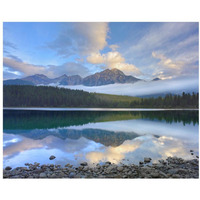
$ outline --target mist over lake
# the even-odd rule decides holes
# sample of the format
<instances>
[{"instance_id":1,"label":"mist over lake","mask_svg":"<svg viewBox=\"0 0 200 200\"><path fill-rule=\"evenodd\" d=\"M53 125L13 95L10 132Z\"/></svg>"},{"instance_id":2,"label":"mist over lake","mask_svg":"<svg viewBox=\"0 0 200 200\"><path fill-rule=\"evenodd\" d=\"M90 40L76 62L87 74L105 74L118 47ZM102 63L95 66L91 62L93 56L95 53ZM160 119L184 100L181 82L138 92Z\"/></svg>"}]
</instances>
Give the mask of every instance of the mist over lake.
<instances>
[{"instance_id":1,"label":"mist over lake","mask_svg":"<svg viewBox=\"0 0 200 200\"><path fill-rule=\"evenodd\" d=\"M131 84L112 84L101 86L95 86L89 87L81 85L73 86L67 86L61 85L57 86L56 84L49 84L52 86L62 87L72 89L77 89L86 91L91 92L120 95L139 96L160 95L166 94L168 93L177 94L181 94L183 91L191 93L192 92L197 92L199 91L198 82L198 78L189 77L187 78L178 78L171 80L145 81L139 81L135 83Z\"/></svg>"}]
</instances>

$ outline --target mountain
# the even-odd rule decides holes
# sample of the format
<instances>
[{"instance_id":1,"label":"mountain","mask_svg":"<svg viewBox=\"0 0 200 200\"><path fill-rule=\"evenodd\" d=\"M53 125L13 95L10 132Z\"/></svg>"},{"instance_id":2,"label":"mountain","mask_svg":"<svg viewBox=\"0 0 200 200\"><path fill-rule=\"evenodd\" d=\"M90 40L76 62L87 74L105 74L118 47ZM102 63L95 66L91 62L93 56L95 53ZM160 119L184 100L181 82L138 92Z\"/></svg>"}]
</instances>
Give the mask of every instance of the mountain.
<instances>
[{"instance_id":1,"label":"mountain","mask_svg":"<svg viewBox=\"0 0 200 200\"><path fill-rule=\"evenodd\" d=\"M82 78L78 75L75 75L71 76L67 76L64 78L59 82L61 86L62 85L81 85L82 83Z\"/></svg>"},{"instance_id":2,"label":"mountain","mask_svg":"<svg viewBox=\"0 0 200 200\"><path fill-rule=\"evenodd\" d=\"M42 74L37 74L30 76L20 79L23 80L31 82L36 85L39 84L47 84L51 83L51 79L50 79L46 76Z\"/></svg>"},{"instance_id":3,"label":"mountain","mask_svg":"<svg viewBox=\"0 0 200 200\"><path fill-rule=\"evenodd\" d=\"M3 84L18 85L31 85L29 84L36 85L47 85L51 84L64 85L78 85L93 86L97 86L110 84L119 83L133 83L140 80L132 76L128 76L126 75L121 71L117 69L113 69L111 70L107 69L105 70L83 78L78 75L68 76L65 74L59 77L52 79L51 79L46 76L42 74L37 74L20 79L7 80L3 82L5 83Z\"/></svg>"},{"instance_id":4,"label":"mountain","mask_svg":"<svg viewBox=\"0 0 200 200\"><path fill-rule=\"evenodd\" d=\"M127 76L121 71L117 69L113 69L111 70L107 69L101 72L97 73L96 73L93 75L88 76L83 79L83 85L88 86L97 86L110 84L119 83L133 83L140 80L132 76Z\"/></svg>"},{"instance_id":5,"label":"mountain","mask_svg":"<svg viewBox=\"0 0 200 200\"><path fill-rule=\"evenodd\" d=\"M3 85L34 85L32 82L19 79L10 79L12 80L7 80L3 81Z\"/></svg>"}]
</instances>

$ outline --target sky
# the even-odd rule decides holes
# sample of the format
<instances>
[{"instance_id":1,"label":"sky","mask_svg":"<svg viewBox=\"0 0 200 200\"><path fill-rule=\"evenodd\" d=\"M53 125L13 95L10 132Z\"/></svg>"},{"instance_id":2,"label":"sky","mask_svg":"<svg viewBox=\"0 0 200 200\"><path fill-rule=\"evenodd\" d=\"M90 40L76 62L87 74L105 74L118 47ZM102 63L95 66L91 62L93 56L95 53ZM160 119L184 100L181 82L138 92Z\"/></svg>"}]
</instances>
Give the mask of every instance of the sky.
<instances>
[{"instance_id":1,"label":"sky","mask_svg":"<svg viewBox=\"0 0 200 200\"><path fill-rule=\"evenodd\" d=\"M71 75L79 75L83 77L108 69L116 68L123 71L127 75L131 75L141 79L148 80L158 77L163 80L168 79L194 79L198 80L199 52L199 24L196 22L163 22L146 23L144 22L109 22L111 23L103 22L46 22L3 22L3 76L4 80L9 79L21 78L27 76L37 74L44 74L50 78L54 78L64 74Z\"/></svg>"}]
</instances>

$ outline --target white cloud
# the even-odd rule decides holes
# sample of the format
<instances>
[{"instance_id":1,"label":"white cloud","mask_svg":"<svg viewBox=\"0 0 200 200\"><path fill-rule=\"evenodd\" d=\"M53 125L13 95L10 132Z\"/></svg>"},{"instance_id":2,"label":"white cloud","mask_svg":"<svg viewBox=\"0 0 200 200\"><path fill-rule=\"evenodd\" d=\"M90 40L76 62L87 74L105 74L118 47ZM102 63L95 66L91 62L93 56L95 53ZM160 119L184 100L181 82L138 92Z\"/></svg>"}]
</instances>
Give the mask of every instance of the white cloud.
<instances>
[{"instance_id":1,"label":"white cloud","mask_svg":"<svg viewBox=\"0 0 200 200\"><path fill-rule=\"evenodd\" d=\"M135 65L131 64L125 63L125 59L120 53L116 51L112 51L105 54L95 53L94 53L87 57L87 61L90 63L95 64L105 64L106 67L111 69L116 68L123 71L123 72L127 74L131 74L136 76L140 76L142 74L138 68Z\"/></svg>"},{"instance_id":2,"label":"white cloud","mask_svg":"<svg viewBox=\"0 0 200 200\"><path fill-rule=\"evenodd\" d=\"M4 72L4 78L7 79L7 77L13 77L12 73L13 74L18 75L18 77L22 75L28 76L30 75L39 74L43 74L49 77L50 78L54 78L60 76L64 74L71 75L79 75L83 77L89 75L89 71L87 68L80 64L71 62L68 62L58 66L54 65L42 66L30 64L25 62L9 58L5 57L3 58Z\"/></svg>"},{"instance_id":3,"label":"white cloud","mask_svg":"<svg viewBox=\"0 0 200 200\"><path fill-rule=\"evenodd\" d=\"M109 45L109 47L112 51L116 51L118 47L119 49L119 46L117 45Z\"/></svg>"},{"instance_id":4,"label":"white cloud","mask_svg":"<svg viewBox=\"0 0 200 200\"><path fill-rule=\"evenodd\" d=\"M173 60L169 58L168 58L163 54L155 52L152 52L152 56L160 61L157 64L157 66L154 66L154 71L153 75L162 79L167 79L179 76L190 75L198 73L198 66L195 65L191 65L191 64L190 60L184 59L186 60Z\"/></svg>"},{"instance_id":5,"label":"white cloud","mask_svg":"<svg viewBox=\"0 0 200 200\"><path fill-rule=\"evenodd\" d=\"M91 55L87 57L87 61L92 64L100 64L104 63L104 57L99 53L92 53Z\"/></svg>"},{"instance_id":6,"label":"white cloud","mask_svg":"<svg viewBox=\"0 0 200 200\"><path fill-rule=\"evenodd\" d=\"M26 75L31 75L39 73L44 73L45 71L45 67L43 66L39 66L30 64L23 62L17 61L17 60L5 57L3 59L3 65L12 69L16 71L18 71L24 73Z\"/></svg>"},{"instance_id":7,"label":"white cloud","mask_svg":"<svg viewBox=\"0 0 200 200\"><path fill-rule=\"evenodd\" d=\"M108 23L100 22L83 22L79 23L78 22L74 23L71 23L69 26L69 23L63 24L63 26L59 36L56 39L56 40L48 44L48 47L56 51L59 55L64 56L68 56L72 54L88 55L93 53L97 53L104 48L107 44L107 33L109 29L108 27Z\"/></svg>"}]
</instances>

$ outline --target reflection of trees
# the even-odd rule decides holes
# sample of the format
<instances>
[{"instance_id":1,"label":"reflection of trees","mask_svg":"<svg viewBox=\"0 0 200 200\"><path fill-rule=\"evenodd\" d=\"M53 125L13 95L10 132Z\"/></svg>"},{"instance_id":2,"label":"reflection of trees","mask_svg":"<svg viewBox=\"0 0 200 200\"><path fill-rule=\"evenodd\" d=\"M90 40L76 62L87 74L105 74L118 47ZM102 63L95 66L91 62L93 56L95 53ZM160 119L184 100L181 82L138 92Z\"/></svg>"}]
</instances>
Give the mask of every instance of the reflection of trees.
<instances>
[{"instance_id":1,"label":"reflection of trees","mask_svg":"<svg viewBox=\"0 0 200 200\"><path fill-rule=\"evenodd\" d=\"M181 122L184 124L188 124L193 123L194 125L198 123L198 111L136 111L132 112L122 111L121 112L115 111L30 111L4 110L3 115L3 123L4 129L27 129L25 130L32 129L44 129L51 128L66 127L76 125L81 125L89 123L97 122L116 121L120 120L139 119L162 120L168 123L177 122Z\"/></svg>"},{"instance_id":2,"label":"reflection of trees","mask_svg":"<svg viewBox=\"0 0 200 200\"><path fill-rule=\"evenodd\" d=\"M82 137L95 141L96 143L100 143L104 145L105 146L118 146L122 144L125 140L131 140L139 136L139 135L135 133L117 132L104 130L98 129L85 129L81 130L69 129L61 129L58 131L49 131L45 129L41 130L32 130L34 131L26 130L12 130L10 131L8 130L4 132L14 134L21 135L25 137L37 140L38 139L43 139L48 136L54 136L63 139L63 140L67 138L76 140Z\"/></svg>"},{"instance_id":3,"label":"reflection of trees","mask_svg":"<svg viewBox=\"0 0 200 200\"><path fill-rule=\"evenodd\" d=\"M142 112L142 118L147 119L156 120L163 121L161 120L168 122L166 123L171 123L176 122L174 123L180 122L178 123L182 122L185 126L185 124L189 124L193 123L193 125L197 124L199 121L198 115L198 111L156 111L152 112Z\"/></svg>"}]
</instances>

